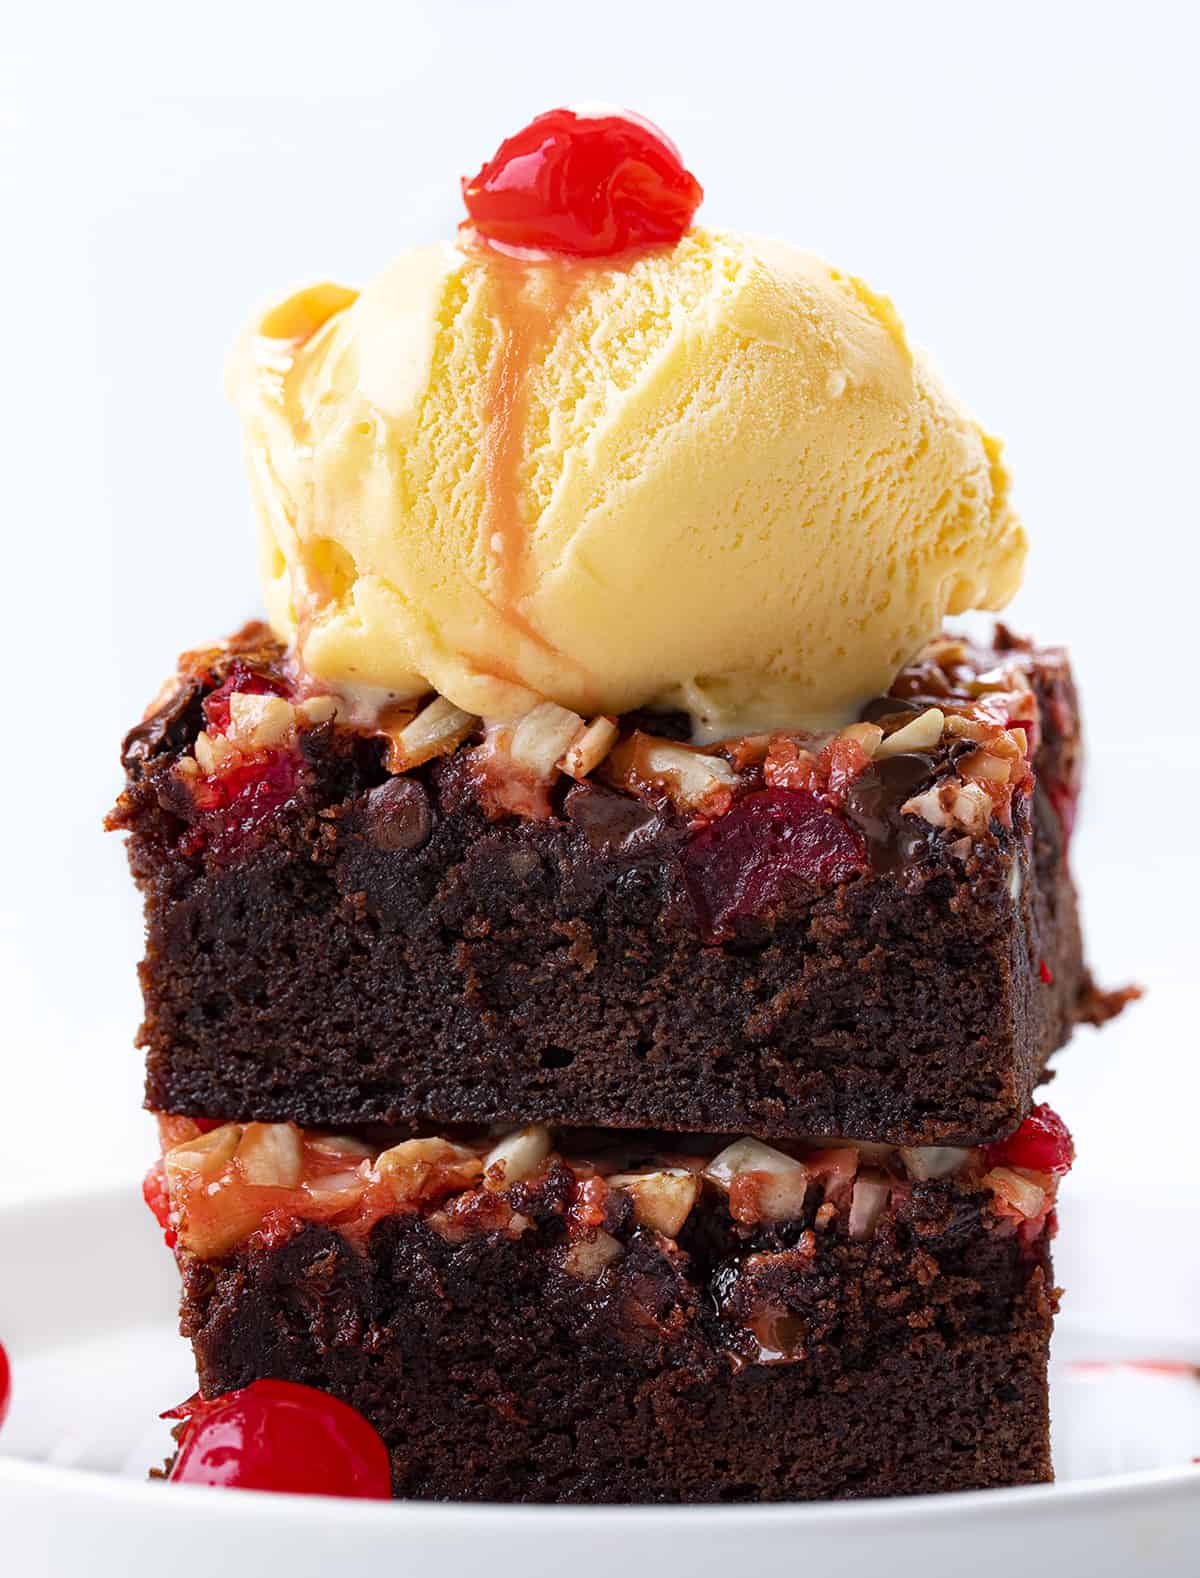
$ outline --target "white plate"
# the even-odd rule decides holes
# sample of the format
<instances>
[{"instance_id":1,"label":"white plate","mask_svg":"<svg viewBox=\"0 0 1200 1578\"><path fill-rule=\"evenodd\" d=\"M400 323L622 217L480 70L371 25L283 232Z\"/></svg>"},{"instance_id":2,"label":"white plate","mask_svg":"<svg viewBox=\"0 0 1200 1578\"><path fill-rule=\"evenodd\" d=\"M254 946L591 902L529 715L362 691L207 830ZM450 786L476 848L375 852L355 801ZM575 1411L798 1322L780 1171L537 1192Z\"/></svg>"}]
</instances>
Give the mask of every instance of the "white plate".
<instances>
[{"instance_id":1,"label":"white plate","mask_svg":"<svg viewBox=\"0 0 1200 1578\"><path fill-rule=\"evenodd\" d=\"M1200 1254L1190 1213L1068 1201L1056 1259L1059 1279L1073 1291L1056 1337L1053 1381L1057 1486L835 1505L749 1508L557 1509L367 1503L212 1491L147 1483L145 1471L168 1451L167 1429L155 1416L195 1386L188 1351L174 1331L175 1271L132 1190L0 1212L0 1331L15 1368L12 1412L0 1440L0 1565L21 1578L86 1574L90 1578L209 1578L240 1572L293 1578L354 1572L436 1573L438 1578L637 1578L652 1572L685 1572L689 1577L787 1569L828 1578L877 1572L933 1578L1077 1578L1195 1578L1200 1565L1200 1400L1196 1378L1119 1363L1092 1369L1080 1360L1199 1359Z\"/></svg>"}]
</instances>

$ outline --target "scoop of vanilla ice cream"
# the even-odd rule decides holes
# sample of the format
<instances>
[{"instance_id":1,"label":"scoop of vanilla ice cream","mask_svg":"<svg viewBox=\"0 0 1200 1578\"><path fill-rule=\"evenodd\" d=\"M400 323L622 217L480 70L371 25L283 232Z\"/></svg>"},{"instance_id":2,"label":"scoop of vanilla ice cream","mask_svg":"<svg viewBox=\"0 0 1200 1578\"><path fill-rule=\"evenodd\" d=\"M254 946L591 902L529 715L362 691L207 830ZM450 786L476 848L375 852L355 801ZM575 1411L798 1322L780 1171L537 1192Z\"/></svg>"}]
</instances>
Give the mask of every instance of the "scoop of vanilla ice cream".
<instances>
[{"instance_id":1,"label":"scoop of vanilla ice cream","mask_svg":"<svg viewBox=\"0 0 1200 1578\"><path fill-rule=\"evenodd\" d=\"M261 563L270 621L314 678L342 691L363 687L406 699L434 689L473 714L508 720L546 698L588 715L662 704L689 709L702 739L772 727L840 725L956 612L1003 606L1019 585L1026 548L996 441L982 431L908 339L890 302L812 255L764 240L694 229L675 246L608 263L530 262L443 244L405 254L359 296L329 285L298 294L265 314L238 343L230 368L261 531Z\"/></svg>"}]
</instances>

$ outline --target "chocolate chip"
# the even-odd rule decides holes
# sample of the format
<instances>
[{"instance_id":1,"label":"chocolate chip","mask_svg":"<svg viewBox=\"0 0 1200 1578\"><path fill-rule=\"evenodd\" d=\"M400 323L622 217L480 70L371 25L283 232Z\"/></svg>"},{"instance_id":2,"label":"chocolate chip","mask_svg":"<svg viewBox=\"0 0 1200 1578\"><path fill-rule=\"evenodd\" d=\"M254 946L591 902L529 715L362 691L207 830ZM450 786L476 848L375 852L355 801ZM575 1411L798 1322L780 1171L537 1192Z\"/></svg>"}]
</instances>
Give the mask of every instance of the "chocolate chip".
<instances>
[{"instance_id":1,"label":"chocolate chip","mask_svg":"<svg viewBox=\"0 0 1200 1578\"><path fill-rule=\"evenodd\" d=\"M626 856L640 854L648 848L664 830L663 820L653 808L645 803L590 784L581 784L572 789L567 796L564 807L566 816L584 835L592 852L609 856Z\"/></svg>"},{"instance_id":2,"label":"chocolate chip","mask_svg":"<svg viewBox=\"0 0 1200 1578\"><path fill-rule=\"evenodd\" d=\"M188 747L203 723L200 703L204 688L197 679L181 679L176 689L138 725L128 732L123 743L121 762L132 777L139 777L143 769L158 756L171 753L180 753Z\"/></svg>"},{"instance_id":3,"label":"chocolate chip","mask_svg":"<svg viewBox=\"0 0 1200 1578\"><path fill-rule=\"evenodd\" d=\"M363 811L363 823L366 837L378 849L388 852L412 851L428 841L433 827L433 812L428 793L419 781L405 776L394 776L367 795Z\"/></svg>"},{"instance_id":4,"label":"chocolate chip","mask_svg":"<svg viewBox=\"0 0 1200 1578\"><path fill-rule=\"evenodd\" d=\"M867 837L876 870L888 870L916 859L925 847L927 829L911 829L901 812L902 805L931 780L936 769L931 755L918 752L902 752L892 757L877 761L850 786L845 795L845 812Z\"/></svg>"}]
</instances>

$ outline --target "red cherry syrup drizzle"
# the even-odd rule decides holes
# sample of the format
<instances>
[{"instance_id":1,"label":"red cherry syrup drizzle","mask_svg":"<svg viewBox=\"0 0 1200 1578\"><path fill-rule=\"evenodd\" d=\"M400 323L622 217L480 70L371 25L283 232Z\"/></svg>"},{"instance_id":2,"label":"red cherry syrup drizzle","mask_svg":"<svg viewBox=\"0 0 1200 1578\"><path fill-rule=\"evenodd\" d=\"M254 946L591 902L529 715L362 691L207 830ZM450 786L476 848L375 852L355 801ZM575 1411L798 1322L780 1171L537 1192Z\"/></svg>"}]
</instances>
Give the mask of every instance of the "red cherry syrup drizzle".
<instances>
[{"instance_id":1,"label":"red cherry syrup drizzle","mask_svg":"<svg viewBox=\"0 0 1200 1578\"><path fill-rule=\"evenodd\" d=\"M260 1380L209 1401L195 1396L162 1416L183 1421L176 1458L167 1477L173 1482L265 1491L387 1499L392 1496L389 1454L380 1436L359 1412L334 1397L301 1384L279 1380Z\"/></svg>"},{"instance_id":2,"label":"red cherry syrup drizzle","mask_svg":"<svg viewBox=\"0 0 1200 1578\"><path fill-rule=\"evenodd\" d=\"M677 149L657 127L637 115L619 112L590 114L559 107L542 114L504 141L473 179L463 179L462 190L471 230L482 240L505 248L586 258L612 256L637 248L675 243L685 233L703 197L702 187L683 164Z\"/></svg>"}]
</instances>

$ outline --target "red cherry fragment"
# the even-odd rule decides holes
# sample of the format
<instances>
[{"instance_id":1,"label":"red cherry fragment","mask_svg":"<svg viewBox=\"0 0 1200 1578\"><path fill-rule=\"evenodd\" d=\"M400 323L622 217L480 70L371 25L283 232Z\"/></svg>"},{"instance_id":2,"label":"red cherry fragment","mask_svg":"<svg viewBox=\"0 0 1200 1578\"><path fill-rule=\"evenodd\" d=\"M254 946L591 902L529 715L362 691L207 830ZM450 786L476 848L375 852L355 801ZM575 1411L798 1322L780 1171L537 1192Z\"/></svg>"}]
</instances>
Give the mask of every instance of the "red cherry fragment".
<instances>
[{"instance_id":1,"label":"red cherry fragment","mask_svg":"<svg viewBox=\"0 0 1200 1578\"><path fill-rule=\"evenodd\" d=\"M586 257L609 256L640 247L677 242L687 229L704 195L701 186L685 168L674 144L651 122L629 112L595 113L558 108L541 115L504 142L473 179L463 179L462 190L471 225L483 239L507 247Z\"/></svg>"},{"instance_id":2,"label":"red cherry fragment","mask_svg":"<svg viewBox=\"0 0 1200 1578\"><path fill-rule=\"evenodd\" d=\"M167 1247L173 1249L177 1241L177 1236L170 1223L170 1198L163 1163L161 1159L148 1170L143 1181L143 1198L163 1233Z\"/></svg>"},{"instance_id":3,"label":"red cherry fragment","mask_svg":"<svg viewBox=\"0 0 1200 1578\"><path fill-rule=\"evenodd\" d=\"M11 1370L7 1354L2 1343L0 1345L0 1427L2 1427L7 1416L11 1397Z\"/></svg>"},{"instance_id":4,"label":"red cherry fragment","mask_svg":"<svg viewBox=\"0 0 1200 1578\"><path fill-rule=\"evenodd\" d=\"M752 793L690 840L681 853L685 882L703 932L709 941L720 941L732 934L732 923L738 916L758 914L775 904L799 883L827 887L868 869L866 848L858 832L808 790L769 789Z\"/></svg>"},{"instance_id":5,"label":"red cherry fragment","mask_svg":"<svg viewBox=\"0 0 1200 1578\"><path fill-rule=\"evenodd\" d=\"M172 1482L278 1492L388 1499L392 1492L389 1453L380 1436L360 1413L333 1396L297 1383L267 1378L209 1401L195 1396L162 1416L184 1420L178 1451L168 1477Z\"/></svg>"},{"instance_id":6,"label":"red cherry fragment","mask_svg":"<svg viewBox=\"0 0 1200 1578\"><path fill-rule=\"evenodd\" d=\"M1069 1131L1060 1117L1047 1104L1038 1104L1015 1133L984 1148L988 1166L1019 1167L1056 1176L1066 1175L1075 1158L1074 1144Z\"/></svg>"}]
</instances>

